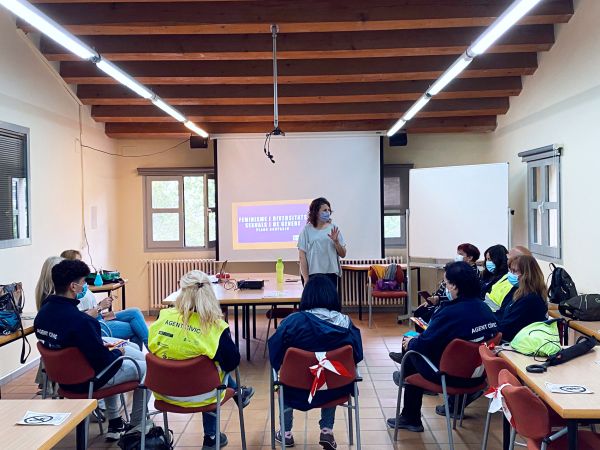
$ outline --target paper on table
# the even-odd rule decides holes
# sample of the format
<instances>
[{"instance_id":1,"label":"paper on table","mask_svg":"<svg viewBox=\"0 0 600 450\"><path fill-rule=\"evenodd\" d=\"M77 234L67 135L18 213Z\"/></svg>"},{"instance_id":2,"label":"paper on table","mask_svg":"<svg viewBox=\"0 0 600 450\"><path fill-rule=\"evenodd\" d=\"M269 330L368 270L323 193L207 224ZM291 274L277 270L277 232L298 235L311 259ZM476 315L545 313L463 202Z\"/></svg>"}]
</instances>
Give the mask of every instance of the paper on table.
<instances>
[{"instance_id":1,"label":"paper on table","mask_svg":"<svg viewBox=\"0 0 600 450\"><path fill-rule=\"evenodd\" d=\"M284 290L285 291L268 291L263 294L263 297L266 298L276 298L289 296L290 294L289 292Z\"/></svg>"},{"instance_id":2,"label":"paper on table","mask_svg":"<svg viewBox=\"0 0 600 450\"><path fill-rule=\"evenodd\" d=\"M555 384L547 382L545 384L547 389L552 393L567 394L591 394L594 392L584 386L572 384Z\"/></svg>"},{"instance_id":3,"label":"paper on table","mask_svg":"<svg viewBox=\"0 0 600 450\"><path fill-rule=\"evenodd\" d=\"M25 415L17 424L26 425L59 425L63 423L72 413L57 413L39 412L27 411Z\"/></svg>"}]
</instances>

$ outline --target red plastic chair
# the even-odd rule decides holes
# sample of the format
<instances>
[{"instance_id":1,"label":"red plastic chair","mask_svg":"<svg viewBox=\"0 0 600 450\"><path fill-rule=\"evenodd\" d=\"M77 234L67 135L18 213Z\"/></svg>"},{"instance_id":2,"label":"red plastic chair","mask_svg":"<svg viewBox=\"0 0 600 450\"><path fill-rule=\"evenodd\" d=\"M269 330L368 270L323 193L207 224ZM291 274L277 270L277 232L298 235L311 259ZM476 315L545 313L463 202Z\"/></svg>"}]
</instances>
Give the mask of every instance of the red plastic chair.
<instances>
[{"instance_id":1,"label":"red plastic chair","mask_svg":"<svg viewBox=\"0 0 600 450\"><path fill-rule=\"evenodd\" d=\"M278 387L279 403L279 416L281 431L285 430L284 419L284 395L285 387L289 387L306 390L308 395L314 381L314 377L308 368L318 363L315 353L291 347L287 350L279 373L272 369L271 374L270 402L271 408L271 448L275 450L275 391ZM356 369L356 365L354 361L352 346L347 345L337 349L326 352L326 357L333 361L337 361L344 365L350 374L351 378L344 377L329 371L324 371L328 388L333 389L338 388L352 384L354 391L354 405L352 399L353 395L345 395L333 401L315 408L328 408L336 406L343 406L348 408L348 428L349 444L353 446L353 426L352 411L355 411L356 448L361 449L358 389L357 383L362 380ZM285 439L282 439L282 450L285 450Z\"/></svg>"},{"instance_id":2,"label":"red plastic chair","mask_svg":"<svg viewBox=\"0 0 600 450\"><path fill-rule=\"evenodd\" d=\"M503 388L502 393L512 417L516 431L527 440L527 446L529 450L568 449L568 442L566 438L567 428L565 427L556 432L552 433L552 417L546 404L527 387L521 385L508 371L503 369L499 375L499 383L511 385ZM600 436L588 430L578 430L578 450L596 450L600 448ZM513 384L516 380L517 385Z\"/></svg>"},{"instance_id":3,"label":"red plastic chair","mask_svg":"<svg viewBox=\"0 0 600 450\"><path fill-rule=\"evenodd\" d=\"M450 449L454 449L452 430L456 428L459 401L462 397L460 416L461 427L467 395L472 394L484 389L487 384L483 377L473 376L480 371L483 376L481 357L478 350L481 344L457 339L453 339L444 350L440 362L440 368L436 367L427 357L415 351L407 351L403 358L400 370L400 381L396 411L396 426L394 432L394 440L397 440L402 394L404 383L420 387L425 390L443 394ZM440 384L430 381L418 373L404 377L405 365L409 358L422 358L440 378ZM457 387L447 386L447 376L455 378L469 379L476 378L481 378L481 382L471 387ZM455 395L453 425L450 421L449 395ZM494 338L486 343L498 344L502 338L499 332Z\"/></svg>"},{"instance_id":4,"label":"red plastic chair","mask_svg":"<svg viewBox=\"0 0 600 450\"><path fill-rule=\"evenodd\" d=\"M201 356L185 360L173 360L163 359L149 352L146 356L147 368L145 382L145 386L152 391L164 396L183 397L195 396L215 391L215 403L201 407L185 407L172 404L162 400L155 400L154 405L156 410L163 413L164 429L168 431L168 420L167 413L190 414L201 412L214 414L217 420L216 447L220 449L220 417L221 405L233 398L236 393L234 389L226 387L220 380L219 373L213 361L205 356ZM246 443L242 401L241 396L238 392L238 406L242 444L242 448L246 450ZM241 388L239 371L237 368L235 372L238 389ZM224 396L222 400L218 400L224 391ZM141 448L145 448L143 440Z\"/></svg>"},{"instance_id":5,"label":"red plastic chair","mask_svg":"<svg viewBox=\"0 0 600 450\"><path fill-rule=\"evenodd\" d=\"M408 292L406 291L405 276L404 272L398 263L397 267L395 280L400 288L399 290L378 290L375 285L380 278L378 276L374 266L370 266L368 273L368 289L369 329L372 325L372 308L373 298L389 300L401 300L408 314L408 303L407 305Z\"/></svg>"},{"instance_id":6,"label":"red plastic chair","mask_svg":"<svg viewBox=\"0 0 600 450\"><path fill-rule=\"evenodd\" d=\"M79 349L72 347L61 349L48 349L38 342L37 347L43 362L46 375L44 385L44 393L49 378L60 385L66 385L88 383L88 393L75 392L59 387L58 392L59 396L71 399L102 399L116 395L121 395L139 388L143 375L137 361L127 356L122 356L118 358L97 375ZM130 360L136 365L138 376L138 381L132 381L94 390L94 384L112 367L119 361ZM89 416L85 420L85 431L84 442L87 449ZM98 421L101 435L103 433L102 423ZM126 407L125 409L126 420L129 420ZM122 396L120 401L125 404Z\"/></svg>"}]
</instances>

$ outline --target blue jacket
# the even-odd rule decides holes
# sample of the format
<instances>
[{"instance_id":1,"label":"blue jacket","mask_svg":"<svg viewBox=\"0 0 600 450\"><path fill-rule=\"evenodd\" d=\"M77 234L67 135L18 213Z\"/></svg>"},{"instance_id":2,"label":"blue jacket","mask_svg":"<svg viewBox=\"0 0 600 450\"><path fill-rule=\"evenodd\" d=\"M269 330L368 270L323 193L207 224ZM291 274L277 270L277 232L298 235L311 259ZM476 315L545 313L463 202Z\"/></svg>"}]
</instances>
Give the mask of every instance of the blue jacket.
<instances>
[{"instance_id":1,"label":"blue jacket","mask_svg":"<svg viewBox=\"0 0 600 450\"><path fill-rule=\"evenodd\" d=\"M453 339L461 339L476 342L483 342L492 338L499 332L496 318L488 306L478 298L459 298L455 300L443 302L433 315L426 330L417 337L411 339L408 345L408 350L414 350L427 357L438 367L444 350ZM415 359L419 372L423 366L420 359Z\"/></svg>"},{"instance_id":2,"label":"blue jacket","mask_svg":"<svg viewBox=\"0 0 600 450\"><path fill-rule=\"evenodd\" d=\"M276 332L268 341L270 362L275 371L280 369L287 349L293 347L311 352L328 351L350 344L353 348L354 360L357 365L363 358L363 351L360 330L350 322L349 328L338 326L321 319L308 312L300 311L289 316L281 323ZM284 402L292 408L305 411L327 403L348 394L353 394L352 384L341 388L322 390L317 392L311 404L308 403L308 391L289 387L284 387Z\"/></svg>"},{"instance_id":3,"label":"blue jacket","mask_svg":"<svg viewBox=\"0 0 600 450\"><path fill-rule=\"evenodd\" d=\"M75 347L79 349L93 369L96 375L104 369L121 355L119 348L111 351L106 348L101 337L101 329L98 320L82 312L77 309L78 300L55 295L51 295L45 299L34 321L34 327L37 338L44 346L53 349L62 349L70 347ZM103 386L119 369L121 365L120 360L94 385L95 391ZM79 384L77 385L60 385L65 389L78 392L87 392L88 384Z\"/></svg>"},{"instance_id":4,"label":"blue jacket","mask_svg":"<svg viewBox=\"0 0 600 450\"><path fill-rule=\"evenodd\" d=\"M495 313L499 323L499 331L501 331L503 340L510 342L520 330L534 322L546 321L548 317L548 308L547 304L541 296L535 293L528 294L515 301L513 297L516 288L509 292L505 298L500 309Z\"/></svg>"}]
</instances>

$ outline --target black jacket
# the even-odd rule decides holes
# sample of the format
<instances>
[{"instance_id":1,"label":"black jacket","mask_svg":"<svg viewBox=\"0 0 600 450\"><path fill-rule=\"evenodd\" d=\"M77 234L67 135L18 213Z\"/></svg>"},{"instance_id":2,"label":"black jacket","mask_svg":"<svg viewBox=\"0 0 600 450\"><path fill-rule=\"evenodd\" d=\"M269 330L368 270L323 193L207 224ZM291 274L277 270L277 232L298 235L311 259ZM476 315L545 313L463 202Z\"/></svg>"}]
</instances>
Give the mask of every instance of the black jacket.
<instances>
[{"instance_id":1,"label":"black jacket","mask_svg":"<svg viewBox=\"0 0 600 450\"><path fill-rule=\"evenodd\" d=\"M53 349L62 349L74 346L80 350L97 375L121 355L120 349L109 350L104 346L99 322L94 318L82 312L77 309L78 300L55 295L51 295L45 299L34 321L34 327L36 336L44 346ZM122 362L117 362L94 386L95 390L103 386L120 368ZM65 389L78 392L87 392L88 384L79 384L77 385L60 385Z\"/></svg>"},{"instance_id":2,"label":"black jacket","mask_svg":"<svg viewBox=\"0 0 600 450\"><path fill-rule=\"evenodd\" d=\"M513 297L516 288L513 288L505 298L500 309L495 313L499 323L499 331L501 331L503 340L510 342L520 330L534 322L538 322L547 320L548 312L548 308L547 304L541 296L535 293L531 293L522 297L515 301Z\"/></svg>"}]
</instances>

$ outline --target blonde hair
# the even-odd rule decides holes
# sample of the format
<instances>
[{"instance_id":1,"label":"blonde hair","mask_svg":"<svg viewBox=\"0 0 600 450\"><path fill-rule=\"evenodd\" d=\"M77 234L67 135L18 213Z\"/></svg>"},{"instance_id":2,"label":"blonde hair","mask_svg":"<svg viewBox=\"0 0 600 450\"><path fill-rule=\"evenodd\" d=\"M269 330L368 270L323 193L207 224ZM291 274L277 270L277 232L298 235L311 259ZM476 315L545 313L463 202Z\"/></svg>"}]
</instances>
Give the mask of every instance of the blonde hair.
<instances>
[{"instance_id":1,"label":"blonde hair","mask_svg":"<svg viewBox=\"0 0 600 450\"><path fill-rule=\"evenodd\" d=\"M200 327L204 331L217 323L223 316L219 303L212 288L212 286L207 274L198 270L193 270L184 275L180 280L180 285L181 291L175 302L175 307L181 315L183 319L183 328L186 329L192 313L196 313L199 315Z\"/></svg>"},{"instance_id":2,"label":"blonde hair","mask_svg":"<svg viewBox=\"0 0 600 450\"><path fill-rule=\"evenodd\" d=\"M51 256L45 260L41 270L40 276L37 283L35 291L35 297L37 309L39 311L41 307L43 300L48 296L55 293L54 285L52 279L52 268L64 259L63 257Z\"/></svg>"},{"instance_id":3,"label":"blonde hair","mask_svg":"<svg viewBox=\"0 0 600 450\"><path fill-rule=\"evenodd\" d=\"M72 249L68 250L66 250L61 253L60 256L61 257L65 259L70 260L82 259L82 255L80 251Z\"/></svg>"}]
</instances>

